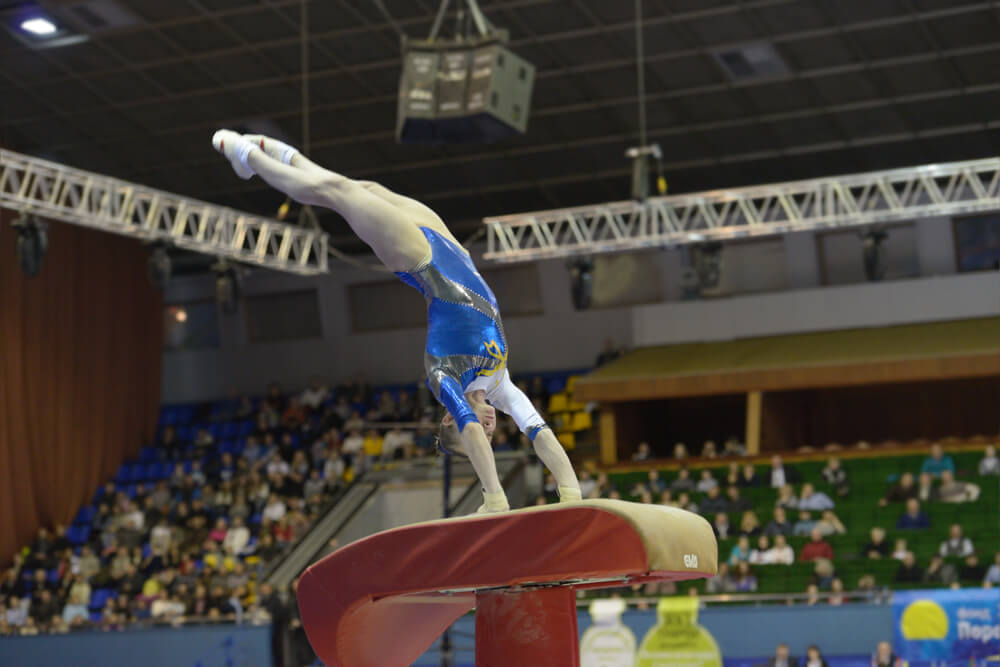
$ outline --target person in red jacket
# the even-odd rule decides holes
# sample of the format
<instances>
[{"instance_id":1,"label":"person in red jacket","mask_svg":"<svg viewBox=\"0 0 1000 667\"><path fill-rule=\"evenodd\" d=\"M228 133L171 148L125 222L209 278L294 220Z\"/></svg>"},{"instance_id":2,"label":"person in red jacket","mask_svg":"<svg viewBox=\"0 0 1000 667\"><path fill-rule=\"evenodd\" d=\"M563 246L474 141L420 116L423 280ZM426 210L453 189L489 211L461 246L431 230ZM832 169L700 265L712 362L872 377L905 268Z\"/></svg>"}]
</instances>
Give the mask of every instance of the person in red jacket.
<instances>
[{"instance_id":1,"label":"person in red jacket","mask_svg":"<svg viewBox=\"0 0 1000 667\"><path fill-rule=\"evenodd\" d=\"M811 533L811 541L802 548L799 558L800 561L811 561L821 558L833 560L834 556L833 550L830 544L824 540L821 531L814 527Z\"/></svg>"}]
</instances>

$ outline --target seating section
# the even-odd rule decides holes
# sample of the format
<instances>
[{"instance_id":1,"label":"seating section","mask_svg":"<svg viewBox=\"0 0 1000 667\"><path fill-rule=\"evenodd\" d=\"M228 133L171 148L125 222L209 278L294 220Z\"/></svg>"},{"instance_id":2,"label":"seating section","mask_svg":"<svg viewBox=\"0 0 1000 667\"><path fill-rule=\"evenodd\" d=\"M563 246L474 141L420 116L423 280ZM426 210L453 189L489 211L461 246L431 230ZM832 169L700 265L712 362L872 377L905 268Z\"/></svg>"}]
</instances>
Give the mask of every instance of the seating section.
<instances>
[{"instance_id":1,"label":"seating section","mask_svg":"<svg viewBox=\"0 0 1000 667\"><path fill-rule=\"evenodd\" d=\"M34 543L26 545L0 576L0 633L60 632L80 626L116 627L133 622L170 622L175 618L223 620L268 612L278 598L260 599L258 581L294 541L304 534L341 490L366 469L398 459L434 455L434 427L440 410L427 390L411 384L373 388L353 383L332 390L317 384L291 396L272 385L263 397L163 406L155 443L142 447L137 457L122 463L115 474L74 517L70 525L41 529ZM550 394L565 390L570 373L562 372L521 379L528 396L544 405ZM511 420L504 418L497 423L510 448L526 446ZM392 428L399 423L422 424L421 428Z\"/></svg>"},{"instance_id":2,"label":"seating section","mask_svg":"<svg viewBox=\"0 0 1000 667\"><path fill-rule=\"evenodd\" d=\"M792 536L786 539L796 555L792 565L751 565L759 593L804 593L812 583L828 589L834 577L839 579L845 591L858 590L860 578L870 575L876 588L900 589L943 586L940 580L899 583L895 579L901 561L891 558L871 559L862 554L873 526L885 529L889 550L893 551L897 539L905 539L907 548L912 551L921 570L925 571L954 523L962 526L964 536L971 540L983 568L990 568L1000 547L1000 480L995 476L978 476L978 465L983 457L982 449L949 453L955 462L957 479L978 485L981 493L975 502L947 503L932 500L920 504L930 519L930 528L918 530L896 529L897 522L904 511L903 503L890 503L881 507L879 501L904 473L919 474L927 454L864 454L852 459L849 454L841 454L842 465L848 476L850 492L840 498L821 476L828 457L820 455L815 459L784 464L800 473L802 481L792 485L798 493L804 483L810 483L834 500L834 512L846 529L846 534L824 537L833 549L834 576L817 575L815 562L801 562L799 556L810 537ZM764 527L773 519L778 490L769 487L770 465L757 463L753 467L764 486L739 486L741 497L749 501ZM648 484L648 470L612 474L609 481L626 497L640 501L638 485ZM691 465L691 479L698 480L703 469L710 470L725 495L728 470L724 463L704 462ZM719 540L720 561L727 560L738 539L741 512L729 512L732 536ZM983 580L963 580L960 575L965 564L963 557L945 558L962 586L980 586ZM661 470L660 477L668 488L679 474L674 470ZM798 510L787 510L788 520L793 524L798 520ZM694 503L704 503L704 494L691 493ZM701 591L706 591L706 581L693 584ZM705 513L707 519L714 522L717 513ZM756 546L757 537L750 537L750 547ZM811 512L813 520L820 518L820 512Z\"/></svg>"}]
</instances>

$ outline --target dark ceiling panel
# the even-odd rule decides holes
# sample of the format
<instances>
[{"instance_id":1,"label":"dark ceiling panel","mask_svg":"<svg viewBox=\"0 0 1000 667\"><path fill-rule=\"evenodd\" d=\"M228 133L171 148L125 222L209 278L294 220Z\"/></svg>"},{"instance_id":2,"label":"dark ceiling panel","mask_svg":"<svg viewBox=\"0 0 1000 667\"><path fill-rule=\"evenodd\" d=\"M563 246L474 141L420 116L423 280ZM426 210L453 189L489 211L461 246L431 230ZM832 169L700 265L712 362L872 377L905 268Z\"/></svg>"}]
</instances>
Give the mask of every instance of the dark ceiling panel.
<instances>
[{"instance_id":1,"label":"dark ceiling panel","mask_svg":"<svg viewBox=\"0 0 1000 667\"><path fill-rule=\"evenodd\" d=\"M649 137L661 144L672 193L997 153L997 131L984 128L1000 106L1000 50L994 36L1000 26L995 9L957 0L787 0L645 0ZM477 229L480 216L622 198L629 191L629 163L622 152L638 139L632 3L622 0L492 0L481 5L489 19L512 32L512 49L534 63L538 71L527 135L496 144L459 146L398 145L394 139L400 51L399 36L370 2L330 1L309 3L312 158L348 175L381 180L399 191L425 198L464 230ZM296 143L301 131L299 3L276 7L228 0L128 1L145 23L73 47L38 52L0 34L0 133L14 147L168 189L272 214L283 198L258 179L240 181L209 147L210 134L220 126L263 127ZM731 82L711 52L756 41L771 42L790 68L788 77ZM438 4L430 0L383 0L395 18L413 38L425 36ZM324 224L342 236L347 232L334 214L323 214Z\"/></svg>"}]
</instances>

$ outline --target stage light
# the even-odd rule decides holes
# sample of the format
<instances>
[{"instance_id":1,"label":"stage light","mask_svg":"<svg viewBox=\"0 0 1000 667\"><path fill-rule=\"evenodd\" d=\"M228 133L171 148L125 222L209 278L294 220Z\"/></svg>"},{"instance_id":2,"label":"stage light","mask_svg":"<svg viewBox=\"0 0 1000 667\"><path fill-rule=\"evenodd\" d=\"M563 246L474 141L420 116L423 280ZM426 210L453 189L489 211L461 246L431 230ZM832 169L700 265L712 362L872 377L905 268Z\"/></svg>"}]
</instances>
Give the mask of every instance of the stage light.
<instances>
[{"instance_id":1,"label":"stage light","mask_svg":"<svg viewBox=\"0 0 1000 667\"><path fill-rule=\"evenodd\" d=\"M884 278L887 268L886 252L883 244L889 235L886 231L879 229L865 231L861 235L863 242L863 262L865 275L868 281L875 282L880 281Z\"/></svg>"},{"instance_id":2,"label":"stage light","mask_svg":"<svg viewBox=\"0 0 1000 667\"><path fill-rule=\"evenodd\" d=\"M574 306L577 310L587 310L591 306L593 287L593 270L594 264L592 258L586 257L572 260L568 265L571 281L571 295Z\"/></svg>"},{"instance_id":3,"label":"stage light","mask_svg":"<svg viewBox=\"0 0 1000 667\"><path fill-rule=\"evenodd\" d=\"M154 247L150 256L147 261L147 270L149 278L153 285L161 289L165 289L169 281L172 274L172 262L166 245L158 242Z\"/></svg>"},{"instance_id":4,"label":"stage light","mask_svg":"<svg viewBox=\"0 0 1000 667\"><path fill-rule=\"evenodd\" d=\"M235 314L238 310L240 293L239 277L235 267L225 260L221 260L211 267L216 275L216 300L223 313L227 315Z\"/></svg>"},{"instance_id":5,"label":"stage light","mask_svg":"<svg viewBox=\"0 0 1000 667\"><path fill-rule=\"evenodd\" d=\"M13 223L18 235L16 250L17 256L23 272L28 277L35 277L40 273L43 260L48 247L47 224L41 221L34 215L23 213L20 218Z\"/></svg>"},{"instance_id":6,"label":"stage light","mask_svg":"<svg viewBox=\"0 0 1000 667\"><path fill-rule=\"evenodd\" d=\"M54 35L59 31L54 23L48 19L43 17L34 17L21 22L20 27L22 30L36 37L45 37Z\"/></svg>"}]
</instances>

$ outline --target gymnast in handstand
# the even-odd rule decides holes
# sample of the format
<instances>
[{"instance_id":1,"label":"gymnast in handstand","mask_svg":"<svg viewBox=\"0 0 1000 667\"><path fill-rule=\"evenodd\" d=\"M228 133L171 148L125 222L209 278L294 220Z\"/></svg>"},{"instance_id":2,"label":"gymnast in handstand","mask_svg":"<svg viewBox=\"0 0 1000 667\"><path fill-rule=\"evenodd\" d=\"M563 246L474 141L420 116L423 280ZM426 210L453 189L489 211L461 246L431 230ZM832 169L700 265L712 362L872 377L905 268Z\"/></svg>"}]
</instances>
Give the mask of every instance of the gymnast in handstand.
<instances>
[{"instance_id":1,"label":"gymnast in handstand","mask_svg":"<svg viewBox=\"0 0 1000 667\"><path fill-rule=\"evenodd\" d=\"M442 422L442 442L462 450L469 458L483 486L484 502L479 512L499 512L510 508L500 483L490 443L496 421L492 406L511 416L522 432L532 440L536 453L556 479L561 502L581 499L579 483L565 450L524 393L511 382L507 366L508 348L495 296L476 269L470 257L436 213L423 204L370 181L356 181L316 165L291 146L270 138L221 130L213 135L212 145L230 161L237 175L246 180L256 175L301 204L328 207L343 216L352 229L401 280L420 291L427 301L428 329L425 353L425 366L430 390L449 413Z\"/></svg>"}]
</instances>

